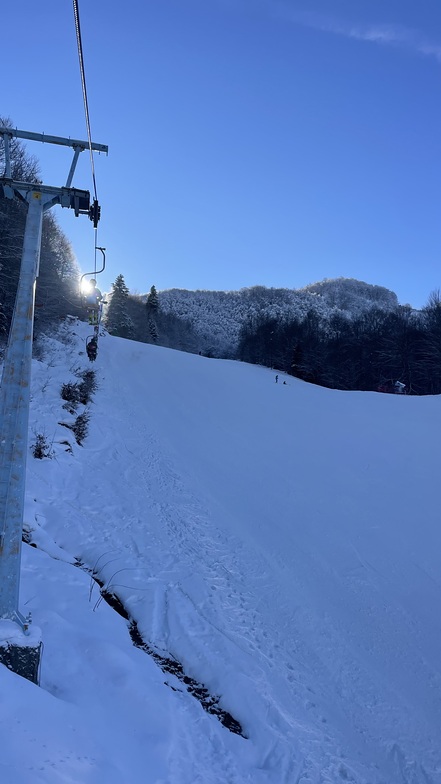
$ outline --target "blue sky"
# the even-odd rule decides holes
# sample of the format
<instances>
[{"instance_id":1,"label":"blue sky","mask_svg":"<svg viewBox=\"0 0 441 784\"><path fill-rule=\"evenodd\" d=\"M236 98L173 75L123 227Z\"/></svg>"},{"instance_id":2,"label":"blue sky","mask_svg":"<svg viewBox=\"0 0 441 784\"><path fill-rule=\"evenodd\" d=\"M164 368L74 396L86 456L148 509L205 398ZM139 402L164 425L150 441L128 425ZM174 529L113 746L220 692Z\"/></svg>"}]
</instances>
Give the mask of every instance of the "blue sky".
<instances>
[{"instance_id":1,"label":"blue sky","mask_svg":"<svg viewBox=\"0 0 441 784\"><path fill-rule=\"evenodd\" d=\"M128 3L79 0L93 140L109 144L109 154L95 159L102 216L97 240L107 247L107 272L100 277L104 290L122 272L130 289L144 292L152 286L233 290L257 284L296 288L327 277L352 277L395 290L400 302L422 307L431 291L441 286L441 6L434 0L325 0L134 0ZM10 117L18 128L86 139L71 1L67 0L24 1L2 8L2 50L8 77L3 79L0 113ZM85 272L93 264L94 233L90 222L58 207L57 215ZM27 148L41 160L44 182L63 185L70 163L70 150L33 143ZM89 159L84 152L75 181L76 187L92 189Z\"/></svg>"}]
</instances>

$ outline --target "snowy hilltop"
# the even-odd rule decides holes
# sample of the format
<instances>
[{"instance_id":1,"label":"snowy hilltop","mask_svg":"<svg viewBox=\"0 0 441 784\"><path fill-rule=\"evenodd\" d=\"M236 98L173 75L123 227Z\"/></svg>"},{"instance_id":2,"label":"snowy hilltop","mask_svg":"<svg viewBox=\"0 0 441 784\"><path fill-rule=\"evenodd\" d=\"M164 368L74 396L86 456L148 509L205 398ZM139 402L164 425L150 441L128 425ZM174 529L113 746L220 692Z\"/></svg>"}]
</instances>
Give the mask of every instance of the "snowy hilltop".
<instances>
[{"instance_id":1,"label":"snowy hilltop","mask_svg":"<svg viewBox=\"0 0 441 784\"><path fill-rule=\"evenodd\" d=\"M440 469L438 427L441 399L331 390L309 384L262 367L228 360L217 360L102 334L96 363L89 363L84 351L88 326L73 320L41 343L39 359L34 359L21 592L21 605L41 630L44 643L40 688L0 666L0 781L9 784L199 784L441 784L441 692L438 480ZM42 459L33 456L38 441L45 447ZM81 433L74 429L80 417L84 427Z\"/></svg>"},{"instance_id":2,"label":"snowy hilltop","mask_svg":"<svg viewBox=\"0 0 441 784\"><path fill-rule=\"evenodd\" d=\"M204 352L210 352L215 356L235 357L240 330L245 323L257 320L274 319L281 323L295 319L302 321L309 312L314 312L324 325L337 315L350 319L375 308L390 311L398 308L398 300L394 293L385 288L350 279L339 278L312 284L302 289L271 288L256 286L232 292L173 289L158 292L161 311L179 318L191 325Z\"/></svg>"}]
</instances>

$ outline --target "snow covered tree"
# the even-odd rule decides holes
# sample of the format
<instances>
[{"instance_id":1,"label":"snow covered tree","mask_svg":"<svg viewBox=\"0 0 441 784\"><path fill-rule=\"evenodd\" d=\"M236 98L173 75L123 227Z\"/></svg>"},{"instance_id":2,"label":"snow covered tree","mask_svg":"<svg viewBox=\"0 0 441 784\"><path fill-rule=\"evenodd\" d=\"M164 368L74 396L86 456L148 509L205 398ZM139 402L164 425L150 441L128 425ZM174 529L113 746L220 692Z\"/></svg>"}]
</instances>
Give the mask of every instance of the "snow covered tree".
<instances>
[{"instance_id":1,"label":"snow covered tree","mask_svg":"<svg viewBox=\"0 0 441 784\"><path fill-rule=\"evenodd\" d=\"M159 308L159 300L156 288L152 284L146 303L148 322L148 326L149 334L154 344L158 342L158 335L157 316Z\"/></svg>"},{"instance_id":2,"label":"snow covered tree","mask_svg":"<svg viewBox=\"0 0 441 784\"><path fill-rule=\"evenodd\" d=\"M153 343L157 343L158 339L158 332L157 327L155 321L151 318L149 317L148 323L149 331Z\"/></svg>"},{"instance_id":3,"label":"snow covered tree","mask_svg":"<svg viewBox=\"0 0 441 784\"><path fill-rule=\"evenodd\" d=\"M134 334L134 324L128 312L128 307L129 291L125 283L123 275L119 274L112 286L112 291L110 295L110 301L106 317L106 326L110 334L126 338L132 338Z\"/></svg>"},{"instance_id":4,"label":"snow covered tree","mask_svg":"<svg viewBox=\"0 0 441 784\"><path fill-rule=\"evenodd\" d=\"M79 269L70 244L57 222L55 215L47 211L43 218L40 264L40 273L37 281L36 294L35 328L36 332L69 313L75 315L81 315L78 298ZM12 316L20 268L27 208L25 204L17 199L6 198L0 188L0 341L3 334L7 334ZM14 179L31 183L40 183L39 168L36 159L29 155L22 141L12 138L10 142L11 174ZM5 164L5 152L4 141L0 138L0 171L3 172ZM13 127L12 120L0 116L0 126Z\"/></svg>"},{"instance_id":5,"label":"snow covered tree","mask_svg":"<svg viewBox=\"0 0 441 784\"><path fill-rule=\"evenodd\" d=\"M36 295L36 310L35 323L38 330L63 317L68 313L72 315L82 317L84 313L78 294L80 271L70 243L59 226L55 216L49 212L44 215L42 232L40 273L37 280Z\"/></svg>"},{"instance_id":6,"label":"snow covered tree","mask_svg":"<svg viewBox=\"0 0 441 784\"><path fill-rule=\"evenodd\" d=\"M441 394L441 291L435 290L430 295L426 306L423 311L425 328L424 363L424 369L426 376L424 387L425 391L431 394Z\"/></svg>"},{"instance_id":7,"label":"snow covered tree","mask_svg":"<svg viewBox=\"0 0 441 784\"><path fill-rule=\"evenodd\" d=\"M157 291L154 285L152 285L149 294L147 298L146 305L148 312L151 313L152 311L156 312L159 308L159 299Z\"/></svg>"},{"instance_id":8,"label":"snow covered tree","mask_svg":"<svg viewBox=\"0 0 441 784\"><path fill-rule=\"evenodd\" d=\"M12 317L19 274L27 209L25 204L17 199L10 199L5 197L0 187L0 302L6 321L7 329ZM11 174L13 179L29 182L37 182L39 173L36 161L28 155L24 143L16 139L11 139L10 144ZM0 172L4 172L5 164L5 151L3 138L0 137ZM8 118L0 116L0 125L7 127L13 127L12 121Z\"/></svg>"}]
</instances>

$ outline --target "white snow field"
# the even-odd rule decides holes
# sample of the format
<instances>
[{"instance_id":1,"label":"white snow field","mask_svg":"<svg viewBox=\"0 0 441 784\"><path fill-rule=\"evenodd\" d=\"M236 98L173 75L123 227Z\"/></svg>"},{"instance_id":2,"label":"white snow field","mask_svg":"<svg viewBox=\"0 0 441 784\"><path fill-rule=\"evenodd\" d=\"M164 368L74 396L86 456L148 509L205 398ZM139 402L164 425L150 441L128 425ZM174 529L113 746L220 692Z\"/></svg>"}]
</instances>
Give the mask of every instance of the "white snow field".
<instances>
[{"instance_id":1,"label":"white snow field","mask_svg":"<svg viewBox=\"0 0 441 784\"><path fill-rule=\"evenodd\" d=\"M30 441L40 432L52 443L53 459L28 458L25 521L37 548L24 544L20 610L31 613L44 638L40 689L0 666L0 784L222 784L439 784L441 780L441 530L439 508L441 472L441 399L334 391L303 383L264 368L188 354L102 335L97 362L90 365L83 350L87 325L73 322L47 341L43 360L34 362ZM244 737L230 731L206 711L175 675L164 673L151 655L132 645L127 622L101 599L98 587L74 560L95 571L108 592L119 596L150 650L181 663L184 673L202 684L242 727ZM74 421L59 395L62 383L78 380L74 373L94 368L99 386L90 405L89 435L79 447L71 431L57 423Z\"/></svg>"}]
</instances>

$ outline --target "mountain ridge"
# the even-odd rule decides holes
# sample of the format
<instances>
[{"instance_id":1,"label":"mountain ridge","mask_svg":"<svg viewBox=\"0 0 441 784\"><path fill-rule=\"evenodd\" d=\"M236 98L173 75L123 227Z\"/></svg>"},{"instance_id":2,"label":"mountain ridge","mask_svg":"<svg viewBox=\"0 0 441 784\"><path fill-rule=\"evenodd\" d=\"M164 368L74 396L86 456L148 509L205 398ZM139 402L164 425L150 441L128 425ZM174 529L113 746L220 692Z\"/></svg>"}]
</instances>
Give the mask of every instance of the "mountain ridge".
<instances>
[{"instance_id":1,"label":"mountain ridge","mask_svg":"<svg viewBox=\"0 0 441 784\"><path fill-rule=\"evenodd\" d=\"M311 310L325 323L335 315L350 319L375 308L392 312L399 307L397 296L390 289L349 278L324 279L299 289L273 288L258 285L236 291L216 291L179 289L175 288L157 291L162 312L178 317L189 323L199 338L202 351L216 356L233 357L236 351L241 327L246 321L256 318L274 318L283 321L296 318L302 321Z\"/></svg>"}]
</instances>

